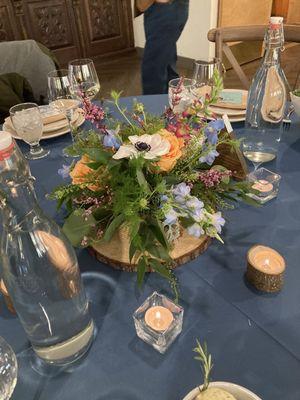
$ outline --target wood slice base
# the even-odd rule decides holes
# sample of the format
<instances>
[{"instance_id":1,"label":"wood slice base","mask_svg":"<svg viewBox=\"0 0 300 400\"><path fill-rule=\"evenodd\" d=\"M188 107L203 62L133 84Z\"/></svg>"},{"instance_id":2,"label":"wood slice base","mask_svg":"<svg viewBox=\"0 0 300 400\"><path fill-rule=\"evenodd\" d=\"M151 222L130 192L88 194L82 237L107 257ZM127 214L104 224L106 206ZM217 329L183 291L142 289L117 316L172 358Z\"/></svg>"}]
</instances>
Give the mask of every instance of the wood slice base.
<instances>
[{"instance_id":1,"label":"wood slice base","mask_svg":"<svg viewBox=\"0 0 300 400\"><path fill-rule=\"evenodd\" d=\"M136 271L136 262L130 263L129 258L129 238L125 229L120 229L114 236L110 242L106 243L101 243L89 248L90 253L96 257L100 261L116 269L131 272ZM182 235L176 242L174 248L170 254L174 262L172 268L175 268L194 259L204 252L208 247L211 241L211 238L207 236L201 236L200 238L196 238L190 235L184 230ZM151 272L150 268L148 272Z\"/></svg>"}]
</instances>

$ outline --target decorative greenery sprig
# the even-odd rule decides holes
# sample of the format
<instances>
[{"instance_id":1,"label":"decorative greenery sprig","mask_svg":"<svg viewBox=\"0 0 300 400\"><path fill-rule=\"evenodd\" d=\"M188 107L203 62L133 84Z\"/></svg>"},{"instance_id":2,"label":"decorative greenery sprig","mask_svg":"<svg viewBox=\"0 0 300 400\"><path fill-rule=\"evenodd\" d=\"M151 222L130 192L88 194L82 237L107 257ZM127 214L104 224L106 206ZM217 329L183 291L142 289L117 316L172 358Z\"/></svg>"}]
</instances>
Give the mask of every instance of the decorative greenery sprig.
<instances>
[{"instance_id":1,"label":"decorative greenery sprig","mask_svg":"<svg viewBox=\"0 0 300 400\"><path fill-rule=\"evenodd\" d=\"M195 359L200 361L202 365L201 366L203 374L204 380L204 382L201 390L199 391L204 391L208 388L210 380L210 376L213 366L211 356L212 355L208 354L207 347L207 343L206 345L205 341L202 347L200 343L196 338L197 346L192 350L198 355L194 357Z\"/></svg>"}]
</instances>

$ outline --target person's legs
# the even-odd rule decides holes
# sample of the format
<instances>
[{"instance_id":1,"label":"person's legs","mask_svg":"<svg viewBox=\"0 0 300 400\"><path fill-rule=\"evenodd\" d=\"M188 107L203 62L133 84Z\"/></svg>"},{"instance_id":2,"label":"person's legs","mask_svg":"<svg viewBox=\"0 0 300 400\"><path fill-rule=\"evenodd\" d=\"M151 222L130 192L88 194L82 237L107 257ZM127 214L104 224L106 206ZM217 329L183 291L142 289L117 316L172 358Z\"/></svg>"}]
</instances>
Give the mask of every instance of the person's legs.
<instances>
[{"instance_id":1,"label":"person's legs","mask_svg":"<svg viewBox=\"0 0 300 400\"><path fill-rule=\"evenodd\" d=\"M176 43L182 31L188 15L188 0L175 0L170 4L155 4L146 11L144 17L144 22L146 39L146 43L142 66L142 72L143 94L150 94L167 93L169 80L178 76L175 69L177 60Z\"/></svg>"},{"instance_id":2,"label":"person's legs","mask_svg":"<svg viewBox=\"0 0 300 400\"><path fill-rule=\"evenodd\" d=\"M176 19L177 23L176 24L176 33L174 30L174 39L176 39L174 52L173 53L173 58L171 59L167 69L168 71L168 81L179 77L176 67L177 61L177 50L176 43L180 37L188 19L189 7L189 0L177 0L176 13Z\"/></svg>"}]
</instances>

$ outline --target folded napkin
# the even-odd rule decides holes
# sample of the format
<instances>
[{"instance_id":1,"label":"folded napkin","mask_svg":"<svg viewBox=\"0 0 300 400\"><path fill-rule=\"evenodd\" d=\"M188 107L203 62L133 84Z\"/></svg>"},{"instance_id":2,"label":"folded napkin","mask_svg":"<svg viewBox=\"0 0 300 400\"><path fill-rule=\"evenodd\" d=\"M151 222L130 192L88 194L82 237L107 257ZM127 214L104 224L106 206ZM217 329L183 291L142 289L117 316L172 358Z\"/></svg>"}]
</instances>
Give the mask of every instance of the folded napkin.
<instances>
[{"instance_id":1,"label":"folded napkin","mask_svg":"<svg viewBox=\"0 0 300 400\"><path fill-rule=\"evenodd\" d=\"M52 123L65 119L65 115L55 110L50 106L48 105L44 105L46 106L40 106L39 108L42 115L43 123L44 125Z\"/></svg>"},{"instance_id":2,"label":"folded napkin","mask_svg":"<svg viewBox=\"0 0 300 400\"><path fill-rule=\"evenodd\" d=\"M247 102L248 92L244 91L231 91L224 89L220 94L220 96L216 104L215 104L211 106L226 108L241 110L245 110L247 106Z\"/></svg>"},{"instance_id":3,"label":"folded napkin","mask_svg":"<svg viewBox=\"0 0 300 400\"><path fill-rule=\"evenodd\" d=\"M243 90L228 90L224 89L220 94L220 96L216 104L215 104L210 107L226 108L240 110L245 110L247 106L247 102L248 92ZM203 97L207 94L211 94L211 86L206 85L201 87L200 87L195 90L196 96Z\"/></svg>"}]
</instances>

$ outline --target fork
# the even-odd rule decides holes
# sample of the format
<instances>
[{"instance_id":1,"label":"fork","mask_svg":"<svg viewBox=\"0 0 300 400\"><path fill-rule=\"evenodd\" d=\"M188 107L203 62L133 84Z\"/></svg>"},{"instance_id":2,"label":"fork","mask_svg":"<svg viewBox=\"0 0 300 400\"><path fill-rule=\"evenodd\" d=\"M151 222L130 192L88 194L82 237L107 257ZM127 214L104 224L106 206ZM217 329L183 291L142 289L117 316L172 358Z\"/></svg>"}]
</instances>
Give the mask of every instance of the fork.
<instances>
[{"instance_id":1,"label":"fork","mask_svg":"<svg viewBox=\"0 0 300 400\"><path fill-rule=\"evenodd\" d=\"M291 121L290 117L291 115L295 110L294 106L291 104L289 107L287 114L283 121L283 128L284 130L288 130L290 129Z\"/></svg>"}]
</instances>

